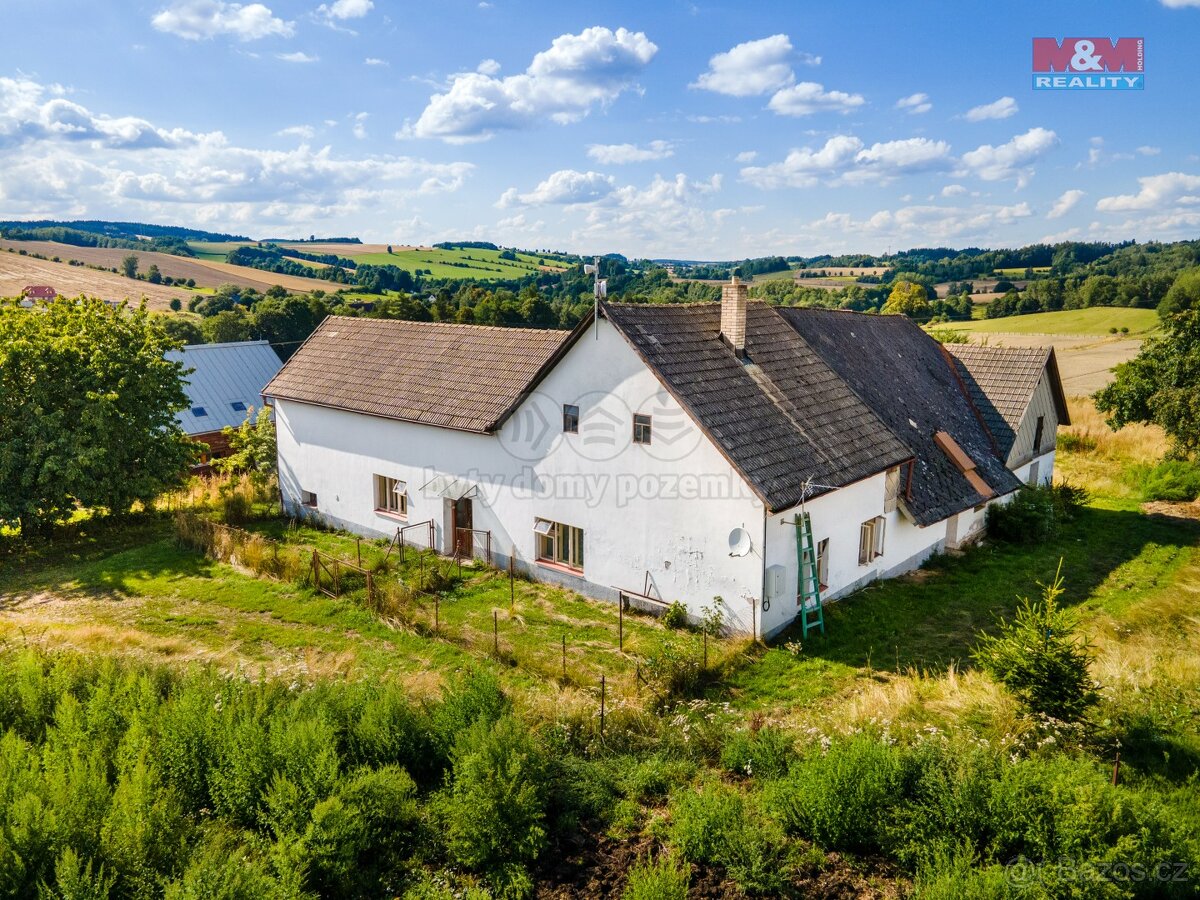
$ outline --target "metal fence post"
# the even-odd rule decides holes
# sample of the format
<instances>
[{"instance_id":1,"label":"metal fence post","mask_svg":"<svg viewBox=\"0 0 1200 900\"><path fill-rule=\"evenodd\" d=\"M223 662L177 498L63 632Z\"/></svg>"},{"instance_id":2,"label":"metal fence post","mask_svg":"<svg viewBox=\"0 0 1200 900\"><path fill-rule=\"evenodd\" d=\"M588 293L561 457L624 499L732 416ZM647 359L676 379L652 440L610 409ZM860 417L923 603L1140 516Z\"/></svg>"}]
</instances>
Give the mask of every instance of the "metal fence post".
<instances>
[{"instance_id":1,"label":"metal fence post","mask_svg":"<svg viewBox=\"0 0 1200 900\"><path fill-rule=\"evenodd\" d=\"M499 656L498 647L498 611L493 609L493 620L494 642L494 655Z\"/></svg>"},{"instance_id":2,"label":"metal fence post","mask_svg":"<svg viewBox=\"0 0 1200 900\"><path fill-rule=\"evenodd\" d=\"M619 614L619 650L623 652L623 640L624 598L620 594L618 598Z\"/></svg>"},{"instance_id":3,"label":"metal fence post","mask_svg":"<svg viewBox=\"0 0 1200 900\"><path fill-rule=\"evenodd\" d=\"M606 688L606 679L603 673L601 677L600 715L600 732L603 737L605 727L605 710Z\"/></svg>"}]
</instances>

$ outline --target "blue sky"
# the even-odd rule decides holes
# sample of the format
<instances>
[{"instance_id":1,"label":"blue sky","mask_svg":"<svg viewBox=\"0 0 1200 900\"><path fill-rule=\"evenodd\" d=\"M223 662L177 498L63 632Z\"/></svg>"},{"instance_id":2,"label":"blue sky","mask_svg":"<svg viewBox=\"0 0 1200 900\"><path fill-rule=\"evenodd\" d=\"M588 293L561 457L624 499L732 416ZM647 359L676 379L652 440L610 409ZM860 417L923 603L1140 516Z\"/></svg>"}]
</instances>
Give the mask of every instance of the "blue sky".
<instances>
[{"instance_id":1,"label":"blue sky","mask_svg":"<svg viewBox=\"0 0 1200 900\"><path fill-rule=\"evenodd\" d=\"M110 3L7 0L0 32L0 218L97 217L192 225L254 236L351 235L395 244L479 238L523 247L708 259L949 245L1011 246L1045 239L1187 239L1200 233L1200 154L1195 56L1200 37L1200 0L1126 0L1122 2L759 3L624 2L580 4L463 0L421 4L381 0L271 0L255 3L191 0ZM1145 37L1147 89L1135 92L1034 92L1030 87L1032 37Z\"/></svg>"}]
</instances>

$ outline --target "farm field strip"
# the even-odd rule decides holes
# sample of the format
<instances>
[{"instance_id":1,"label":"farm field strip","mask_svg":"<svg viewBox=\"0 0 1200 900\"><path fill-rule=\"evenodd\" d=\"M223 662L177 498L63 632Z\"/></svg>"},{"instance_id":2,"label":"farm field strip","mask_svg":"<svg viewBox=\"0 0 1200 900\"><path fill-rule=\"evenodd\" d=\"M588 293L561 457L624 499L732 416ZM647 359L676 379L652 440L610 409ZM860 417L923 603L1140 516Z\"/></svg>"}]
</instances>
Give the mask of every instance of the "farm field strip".
<instances>
[{"instance_id":1,"label":"farm field strip","mask_svg":"<svg viewBox=\"0 0 1200 900\"><path fill-rule=\"evenodd\" d=\"M83 247L46 241L0 241L0 251L9 248L38 253L48 257L60 257L65 267L67 260L74 259L91 265L118 268L125 257L132 254L139 258L139 271L143 273L152 265L157 265L162 274L173 279L194 279L197 284L213 287L226 283L235 283L241 286L264 291L277 284L294 291L330 290L330 283L322 280L276 274L245 267L231 265L224 262L224 254L218 259L194 259L164 253L108 248ZM112 273L107 273L112 277L138 287L132 289L151 296L150 290L158 287L147 282L131 282ZM167 291L176 291L170 296L179 296L177 288L162 288ZM66 267L76 271L90 272L76 267Z\"/></svg>"}]
</instances>

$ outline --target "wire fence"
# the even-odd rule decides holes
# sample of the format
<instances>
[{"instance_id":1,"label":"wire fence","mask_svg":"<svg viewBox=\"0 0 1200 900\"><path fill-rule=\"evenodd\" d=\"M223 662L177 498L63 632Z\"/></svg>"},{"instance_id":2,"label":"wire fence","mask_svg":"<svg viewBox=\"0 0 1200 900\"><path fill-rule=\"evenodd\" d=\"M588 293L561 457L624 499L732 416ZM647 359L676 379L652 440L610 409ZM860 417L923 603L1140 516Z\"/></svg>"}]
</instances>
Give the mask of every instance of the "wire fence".
<instances>
[{"instance_id":1,"label":"wire fence","mask_svg":"<svg viewBox=\"0 0 1200 900\"><path fill-rule=\"evenodd\" d=\"M595 692L602 707L613 694L657 700L693 695L716 678L736 653L731 642L713 639L706 630L698 634L648 626L649 616L636 616L624 597L619 598L616 623L571 623L564 615L553 625L534 623L521 610L540 601L536 585L517 577L511 556L507 571L470 563L464 575L496 599L507 594L508 609L497 603L483 608L463 596L464 574L462 557L442 557L428 549L408 548L409 558L404 568L393 564L388 556L364 560L361 538L355 541L355 559L344 558L307 544L276 540L253 531L215 521L189 507L174 512L175 533L180 543L256 576L295 583L333 599L356 603L372 611L388 628L403 629L559 684ZM506 579L508 585L492 583L488 579Z\"/></svg>"}]
</instances>

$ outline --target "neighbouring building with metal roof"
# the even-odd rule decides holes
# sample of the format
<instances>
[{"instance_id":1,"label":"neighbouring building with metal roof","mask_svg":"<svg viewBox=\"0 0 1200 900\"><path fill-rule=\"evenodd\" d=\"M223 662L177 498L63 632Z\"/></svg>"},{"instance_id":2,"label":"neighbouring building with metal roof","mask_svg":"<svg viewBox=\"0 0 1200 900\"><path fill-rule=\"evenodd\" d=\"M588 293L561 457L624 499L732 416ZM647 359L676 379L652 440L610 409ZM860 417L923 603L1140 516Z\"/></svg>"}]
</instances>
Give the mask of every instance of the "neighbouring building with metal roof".
<instances>
[{"instance_id":1,"label":"neighbouring building with metal roof","mask_svg":"<svg viewBox=\"0 0 1200 900\"><path fill-rule=\"evenodd\" d=\"M189 406L176 415L181 429L192 438L208 445L210 450L205 459L221 456L228 452L227 442L221 432L226 427L235 427L245 421L249 409L262 407L262 389L280 372L281 360L266 340L190 345L167 354L167 358L181 362L185 368L184 386Z\"/></svg>"},{"instance_id":2,"label":"neighbouring building with metal roof","mask_svg":"<svg viewBox=\"0 0 1200 900\"><path fill-rule=\"evenodd\" d=\"M1022 483L1052 478L1056 429L1068 419L1053 351L940 345L906 318L823 310L777 308L748 299L747 286L733 280L718 304L604 304L573 332L328 317L264 390L276 409L281 493L292 512L368 535L396 534L446 553L480 555L590 595L656 608L681 600L695 617L716 602L733 629L768 636L871 580L912 570L936 552L957 547L981 535L988 505L1009 499Z\"/></svg>"}]
</instances>

